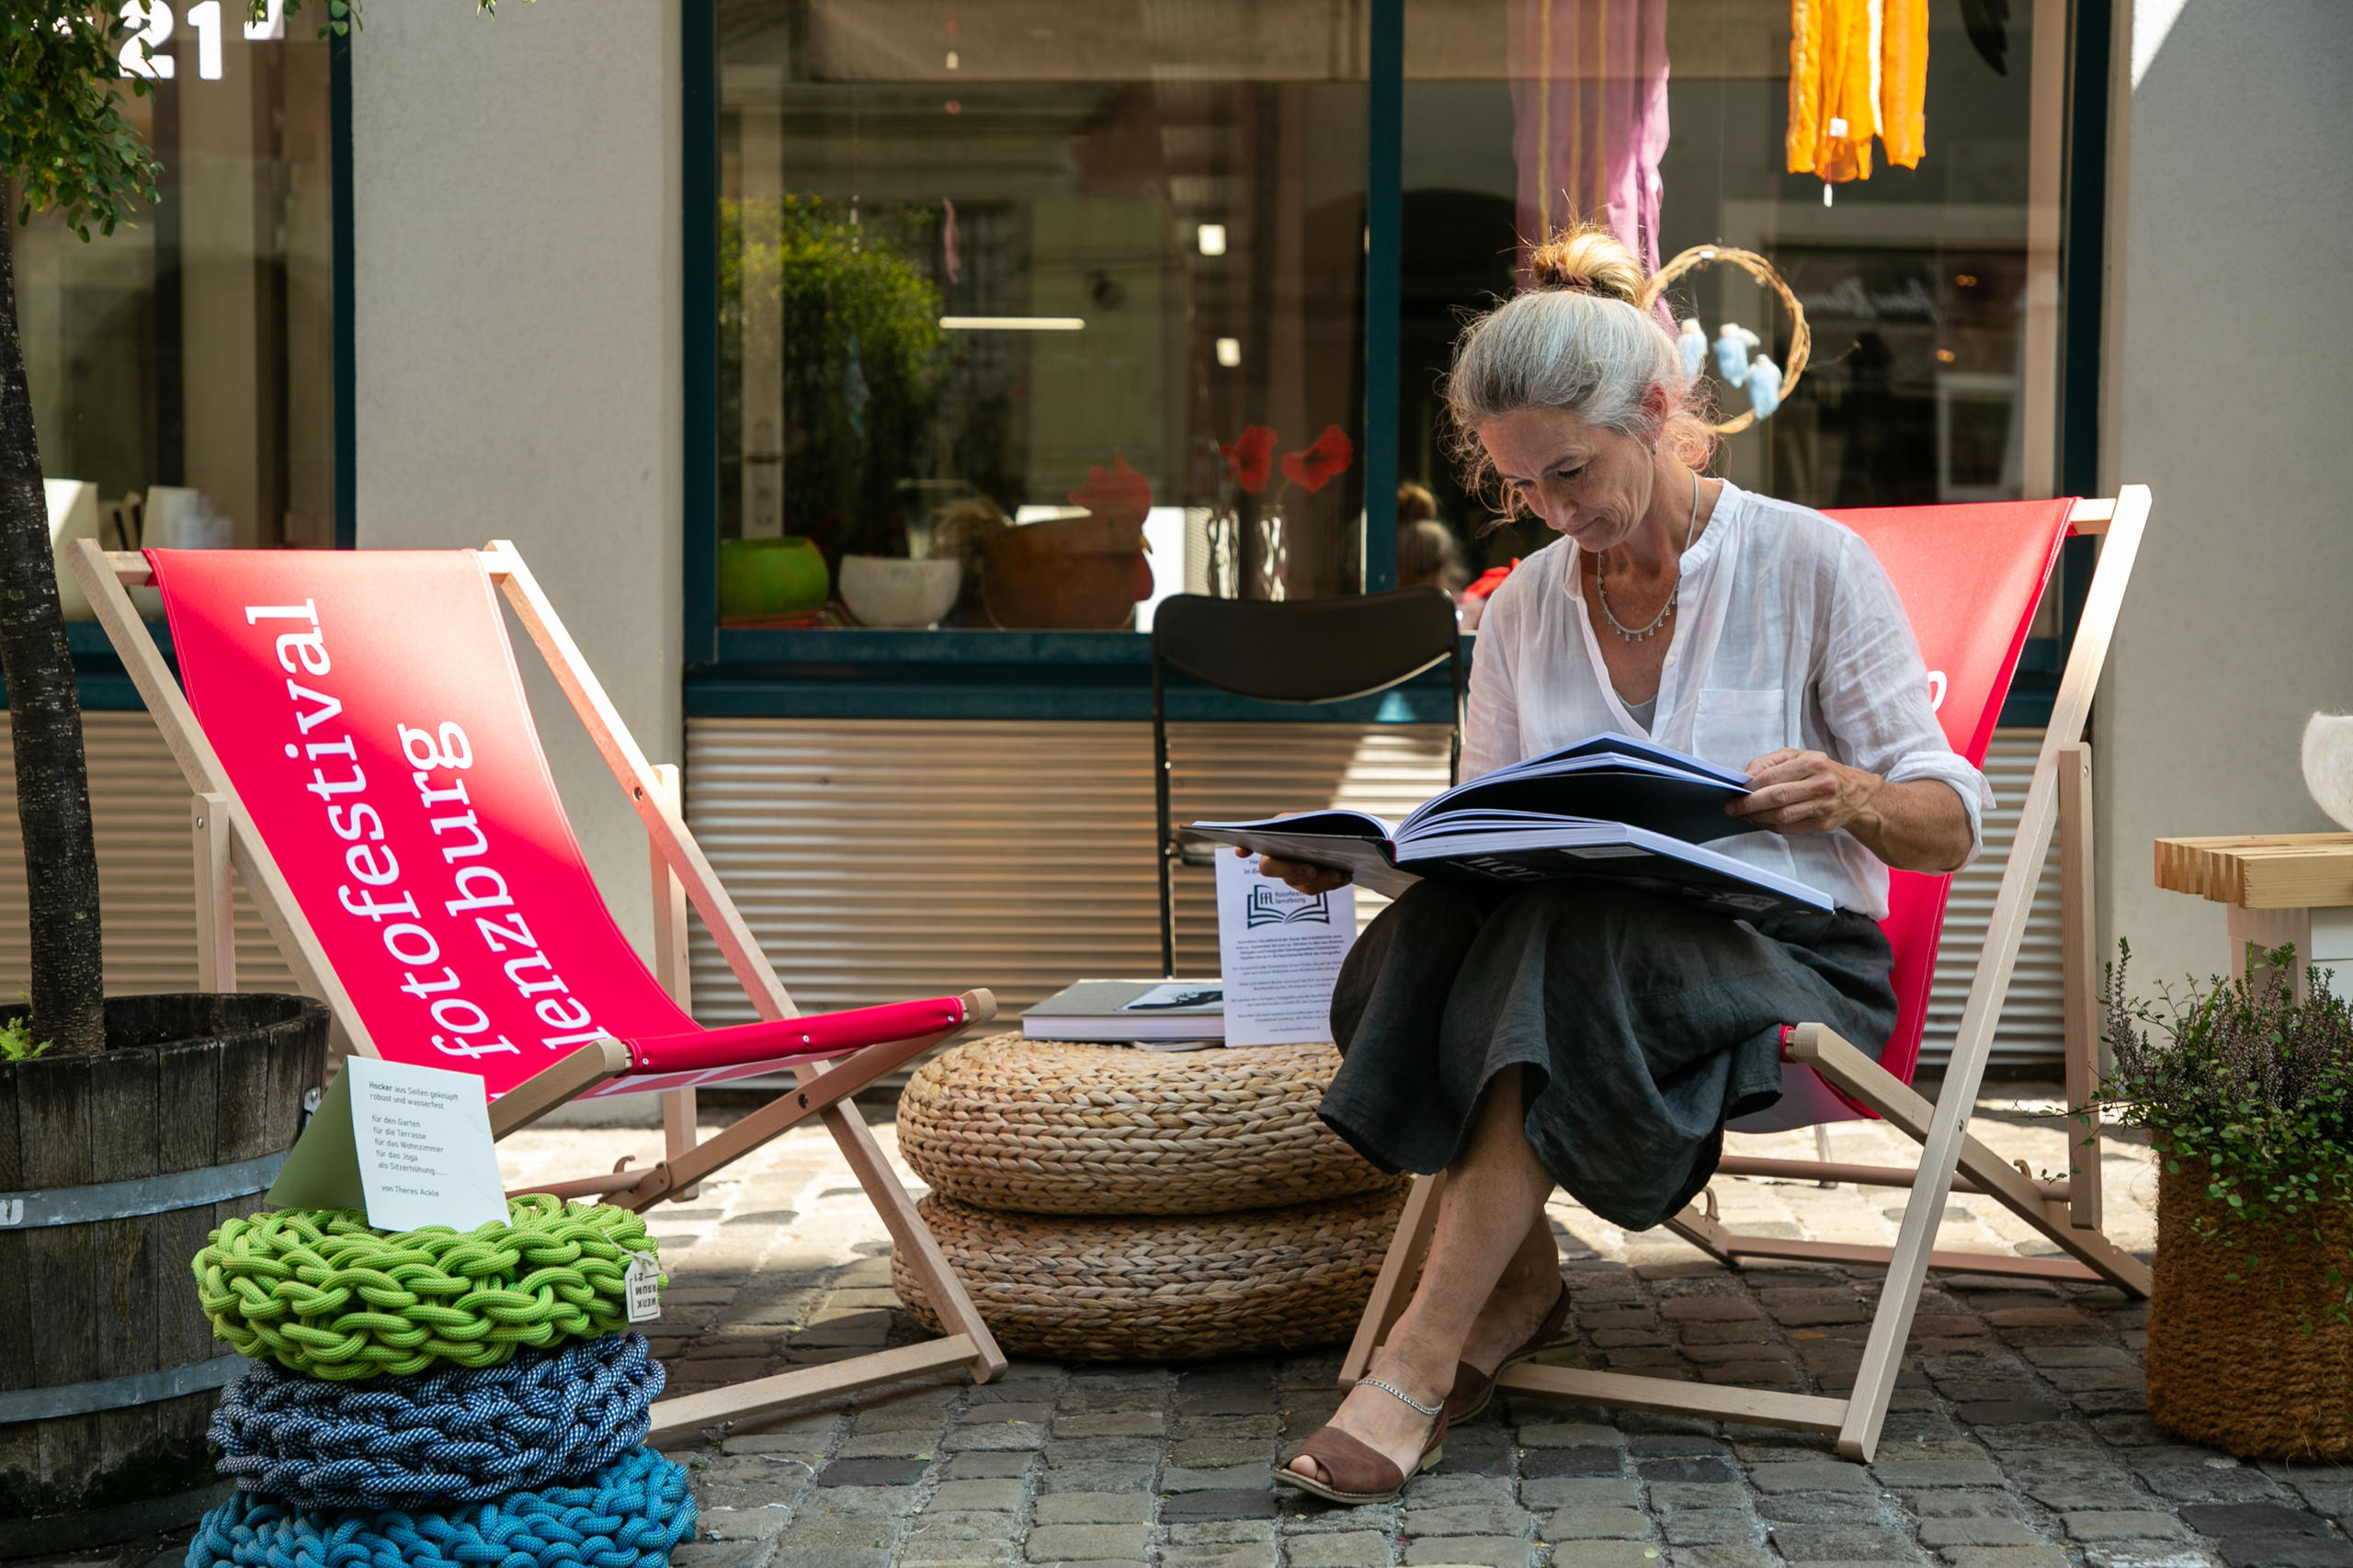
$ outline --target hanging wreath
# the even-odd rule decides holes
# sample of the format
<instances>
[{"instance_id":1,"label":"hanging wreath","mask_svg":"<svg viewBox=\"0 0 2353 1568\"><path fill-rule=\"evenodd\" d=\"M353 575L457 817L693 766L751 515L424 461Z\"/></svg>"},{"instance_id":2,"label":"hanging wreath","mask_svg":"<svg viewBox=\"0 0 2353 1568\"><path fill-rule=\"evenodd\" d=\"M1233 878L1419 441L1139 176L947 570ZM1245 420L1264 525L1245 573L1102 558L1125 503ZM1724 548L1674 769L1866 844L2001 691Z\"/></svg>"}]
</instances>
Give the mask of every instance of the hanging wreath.
<instances>
[{"instance_id":1,"label":"hanging wreath","mask_svg":"<svg viewBox=\"0 0 2353 1568\"><path fill-rule=\"evenodd\" d=\"M1636 303L1649 310L1677 278L1699 267L1721 262L1734 265L1777 292L1791 324L1787 366L1774 368L1777 378L1767 399L1752 392L1752 401L1765 402L1765 417L1791 393L1798 382L1810 357L1811 335L1801 302L1771 263L1758 253L1734 247L1711 244L1691 247L1674 256L1647 280ZM1760 416L1754 407L1711 427L1719 435L1730 436L1750 428ZM1724 335L1713 346L1720 360L1725 356L1733 328L1727 324ZM1745 347L1738 350L1743 367L1749 369ZM1770 359L1760 356L1756 365L1770 366ZM1729 377L1738 386L1742 381Z\"/></svg>"}]
</instances>

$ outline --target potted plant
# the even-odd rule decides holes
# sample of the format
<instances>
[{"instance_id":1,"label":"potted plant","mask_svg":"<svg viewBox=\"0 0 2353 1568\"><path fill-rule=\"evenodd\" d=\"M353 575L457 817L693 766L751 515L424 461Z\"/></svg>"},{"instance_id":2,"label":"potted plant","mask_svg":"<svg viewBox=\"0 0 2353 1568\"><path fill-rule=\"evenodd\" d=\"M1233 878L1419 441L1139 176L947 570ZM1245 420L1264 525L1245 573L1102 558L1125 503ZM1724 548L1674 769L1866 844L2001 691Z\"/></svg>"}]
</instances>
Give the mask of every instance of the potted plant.
<instances>
[{"instance_id":1,"label":"potted plant","mask_svg":"<svg viewBox=\"0 0 2353 1568\"><path fill-rule=\"evenodd\" d=\"M2109 971L2103 998L2114 1068L2103 1091L2128 1123L2146 1128L2160 1159L2158 1238L2145 1370L2149 1414L2165 1428L2241 1457L2336 1462L2353 1457L2353 1006L2330 992L2325 971L2309 971L2308 990L2298 995L2292 949L2275 949L2234 979L2136 999L2126 985L2128 949Z\"/></svg>"},{"instance_id":2,"label":"potted plant","mask_svg":"<svg viewBox=\"0 0 2353 1568\"><path fill-rule=\"evenodd\" d=\"M849 580L843 562L857 555L904 562L909 556L910 476L925 468L947 347L941 291L913 258L931 213L916 209L866 215L821 197L790 194L772 198L728 198L721 203L722 438L724 446L773 443L786 481L763 518L747 495L741 504L745 560L766 534L787 524L822 551L837 586ZM781 429L760 436L767 415L747 415L747 375L779 378L756 391L781 413ZM722 594L734 565L722 545Z\"/></svg>"}]
</instances>

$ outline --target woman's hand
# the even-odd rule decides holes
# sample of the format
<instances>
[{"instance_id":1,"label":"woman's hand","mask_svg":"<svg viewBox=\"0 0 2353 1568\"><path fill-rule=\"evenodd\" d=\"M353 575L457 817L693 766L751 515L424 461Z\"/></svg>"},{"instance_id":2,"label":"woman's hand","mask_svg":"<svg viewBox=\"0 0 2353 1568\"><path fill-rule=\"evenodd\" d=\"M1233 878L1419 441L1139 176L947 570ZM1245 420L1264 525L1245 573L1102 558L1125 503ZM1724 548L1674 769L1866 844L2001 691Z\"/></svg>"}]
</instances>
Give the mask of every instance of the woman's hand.
<instances>
[{"instance_id":1,"label":"woman's hand","mask_svg":"<svg viewBox=\"0 0 2353 1568\"><path fill-rule=\"evenodd\" d=\"M1752 792L1727 804L1724 811L1768 830L1788 835L1824 835L1850 827L1870 810L1873 798L1885 784L1879 777L1836 762L1821 752L1784 748L1761 756L1747 766Z\"/></svg>"},{"instance_id":2,"label":"woman's hand","mask_svg":"<svg viewBox=\"0 0 2353 1568\"><path fill-rule=\"evenodd\" d=\"M1751 791L1726 805L1725 812L1770 831L1793 835L1814 835L1847 830L1892 869L1945 873L1958 869L1970 854L1971 835L1967 811L1956 790L1934 779L1893 784L1874 774L1838 763L1820 752L1783 748L1758 757L1748 766Z\"/></svg>"},{"instance_id":3,"label":"woman's hand","mask_svg":"<svg viewBox=\"0 0 2353 1568\"><path fill-rule=\"evenodd\" d=\"M1351 873L1344 869L1286 859L1270 855L1261 855L1258 869L1261 875L1284 882L1295 892L1311 897L1328 892L1348 884L1352 880ZM1233 853L1246 859L1252 852L1237 846Z\"/></svg>"}]
</instances>

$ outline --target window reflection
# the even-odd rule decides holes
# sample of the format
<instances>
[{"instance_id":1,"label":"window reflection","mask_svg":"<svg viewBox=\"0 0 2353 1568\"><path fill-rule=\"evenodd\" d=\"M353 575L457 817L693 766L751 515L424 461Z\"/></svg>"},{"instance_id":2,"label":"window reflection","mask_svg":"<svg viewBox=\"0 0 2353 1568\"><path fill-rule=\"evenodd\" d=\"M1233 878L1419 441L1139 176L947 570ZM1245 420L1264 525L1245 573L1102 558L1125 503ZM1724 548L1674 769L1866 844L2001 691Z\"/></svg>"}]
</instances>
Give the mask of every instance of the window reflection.
<instances>
[{"instance_id":1,"label":"window reflection","mask_svg":"<svg viewBox=\"0 0 2353 1568\"><path fill-rule=\"evenodd\" d=\"M1144 624L1156 599L1183 590L1300 597L1356 591L1360 584L1365 33L1362 0L722 0L720 617L722 624L1108 628ZM1265 473L1226 456L1273 432Z\"/></svg>"},{"instance_id":2,"label":"window reflection","mask_svg":"<svg viewBox=\"0 0 2353 1568\"><path fill-rule=\"evenodd\" d=\"M239 24L243 8L151 6L148 37L174 11L176 23L142 60L155 74L153 96L124 96L122 112L161 161L160 204L85 244L50 213L14 232L19 321L54 532L100 538L108 547L331 546L335 541L332 186L329 49L307 28ZM81 609L68 582L69 614Z\"/></svg>"}]
</instances>

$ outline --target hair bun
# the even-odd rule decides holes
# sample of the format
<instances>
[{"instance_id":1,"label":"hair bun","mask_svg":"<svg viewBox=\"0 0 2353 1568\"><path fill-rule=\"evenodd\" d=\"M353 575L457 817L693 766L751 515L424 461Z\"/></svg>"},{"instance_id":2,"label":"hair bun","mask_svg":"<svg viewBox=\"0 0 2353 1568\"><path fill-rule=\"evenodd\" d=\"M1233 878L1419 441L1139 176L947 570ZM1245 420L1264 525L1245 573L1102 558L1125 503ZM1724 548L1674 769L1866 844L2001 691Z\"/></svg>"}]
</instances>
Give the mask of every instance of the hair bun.
<instances>
[{"instance_id":1,"label":"hair bun","mask_svg":"<svg viewBox=\"0 0 2353 1568\"><path fill-rule=\"evenodd\" d=\"M1580 291L1634 304L1648 278L1641 260L1611 231L1598 224L1582 223L1556 232L1529 253L1528 268L1533 289Z\"/></svg>"}]
</instances>

